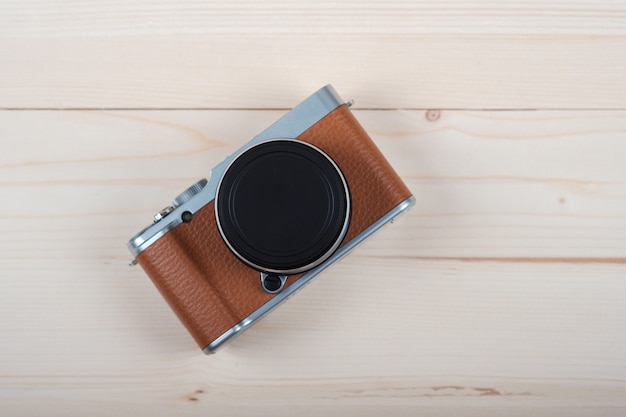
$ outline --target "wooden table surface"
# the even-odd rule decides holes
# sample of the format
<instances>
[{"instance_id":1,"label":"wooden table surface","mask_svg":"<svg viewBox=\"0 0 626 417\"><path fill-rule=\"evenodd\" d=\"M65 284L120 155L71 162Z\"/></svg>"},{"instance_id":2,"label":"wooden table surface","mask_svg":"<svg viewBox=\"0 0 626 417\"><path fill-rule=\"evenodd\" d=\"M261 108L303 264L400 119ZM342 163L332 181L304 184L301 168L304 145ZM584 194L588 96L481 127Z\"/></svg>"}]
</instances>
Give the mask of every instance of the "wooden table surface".
<instances>
[{"instance_id":1,"label":"wooden table surface","mask_svg":"<svg viewBox=\"0 0 626 417\"><path fill-rule=\"evenodd\" d=\"M282 2L21 0L0 3L0 376L0 416L321 416L626 416L626 3L617 0L487 1L298 1ZM354 113L418 198L415 207L313 282L309 286L216 355L204 357L140 268L128 268L127 239L145 225L170 199L316 89L331 82L344 98L355 98Z\"/></svg>"}]
</instances>

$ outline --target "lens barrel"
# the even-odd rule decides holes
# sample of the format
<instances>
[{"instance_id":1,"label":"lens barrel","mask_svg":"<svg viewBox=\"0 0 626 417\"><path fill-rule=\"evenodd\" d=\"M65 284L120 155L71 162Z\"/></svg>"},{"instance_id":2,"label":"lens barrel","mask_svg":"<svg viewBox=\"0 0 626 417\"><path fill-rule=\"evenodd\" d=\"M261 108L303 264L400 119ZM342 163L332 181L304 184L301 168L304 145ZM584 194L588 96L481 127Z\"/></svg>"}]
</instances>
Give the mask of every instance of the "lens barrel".
<instances>
[{"instance_id":1,"label":"lens barrel","mask_svg":"<svg viewBox=\"0 0 626 417\"><path fill-rule=\"evenodd\" d=\"M305 271L323 262L337 249L347 230L350 214L350 199L348 187L340 170L331 158L319 149L307 143L290 139L276 139L259 144L245 151L230 164L220 181L215 200L216 218L221 235L231 251L250 266L260 271L288 275Z\"/></svg>"}]
</instances>

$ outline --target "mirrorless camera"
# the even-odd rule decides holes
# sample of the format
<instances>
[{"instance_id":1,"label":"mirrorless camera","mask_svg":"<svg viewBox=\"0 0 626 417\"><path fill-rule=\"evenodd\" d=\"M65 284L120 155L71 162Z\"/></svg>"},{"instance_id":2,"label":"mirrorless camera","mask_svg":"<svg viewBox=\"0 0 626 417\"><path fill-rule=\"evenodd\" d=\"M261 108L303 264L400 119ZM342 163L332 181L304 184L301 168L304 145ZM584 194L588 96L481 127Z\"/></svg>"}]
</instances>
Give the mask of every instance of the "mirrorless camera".
<instances>
[{"instance_id":1,"label":"mirrorless camera","mask_svg":"<svg viewBox=\"0 0 626 417\"><path fill-rule=\"evenodd\" d=\"M154 223L133 237L128 244L130 251L203 351L210 354L255 322L373 233L412 205L414 197L351 113L348 107L330 85L319 90L210 171L209 178L200 180L174 199L173 203L155 215Z\"/></svg>"}]
</instances>

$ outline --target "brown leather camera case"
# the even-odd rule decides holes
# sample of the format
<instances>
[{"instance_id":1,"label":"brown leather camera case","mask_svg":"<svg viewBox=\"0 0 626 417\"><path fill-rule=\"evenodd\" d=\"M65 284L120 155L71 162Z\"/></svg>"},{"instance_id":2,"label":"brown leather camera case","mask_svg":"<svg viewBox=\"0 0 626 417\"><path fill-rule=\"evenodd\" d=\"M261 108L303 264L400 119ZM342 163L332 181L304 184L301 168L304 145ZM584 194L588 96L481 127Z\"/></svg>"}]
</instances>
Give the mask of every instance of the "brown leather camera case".
<instances>
[{"instance_id":1,"label":"brown leather camera case","mask_svg":"<svg viewBox=\"0 0 626 417\"><path fill-rule=\"evenodd\" d=\"M204 348L224 333L250 315L275 295L266 293L261 287L259 272L248 267L230 252L221 237L216 224L213 201L195 213L192 223L178 225L140 253L136 258L162 295L194 338L200 348ZM299 139L314 145L328 154L342 170L350 190L352 209L350 225L342 244L348 241L395 207L410 197L411 193L345 105L341 105L302 134ZM287 278L286 287L299 279L299 275Z\"/></svg>"}]
</instances>

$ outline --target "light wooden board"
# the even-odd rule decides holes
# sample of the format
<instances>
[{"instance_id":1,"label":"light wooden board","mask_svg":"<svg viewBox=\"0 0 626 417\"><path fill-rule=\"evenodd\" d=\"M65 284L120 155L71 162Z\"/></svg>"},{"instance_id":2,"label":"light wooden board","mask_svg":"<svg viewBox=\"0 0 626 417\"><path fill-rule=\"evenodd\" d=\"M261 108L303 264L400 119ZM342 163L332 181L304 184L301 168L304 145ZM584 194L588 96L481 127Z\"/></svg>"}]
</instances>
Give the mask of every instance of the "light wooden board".
<instances>
[{"instance_id":1,"label":"light wooden board","mask_svg":"<svg viewBox=\"0 0 626 417\"><path fill-rule=\"evenodd\" d=\"M354 111L418 199L412 215L396 233L397 244L386 253L406 256L460 258L471 257L589 259L625 258L626 216L626 111L579 112L547 111L524 112L444 111ZM49 220L58 218L59 232L68 227L80 235L84 226L102 225L101 233L111 234L110 224L115 224L132 234L189 184L208 175L211 168L285 113L281 111L99 111L65 112L55 111L0 111L0 135L7 150L0 155L0 183L9 196L1 207L4 221L16 230L14 250L23 256L39 247L32 242L33 233L48 233ZM67 249L88 250L83 242L66 241L44 249ZM22 229L15 217L35 227L21 240ZM118 241L109 241L114 254L120 250Z\"/></svg>"},{"instance_id":2,"label":"light wooden board","mask_svg":"<svg viewBox=\"0 0 626 417\"><path fill-rule=\"evenodd\" d=\"M307 0L260 2L241 0L222 2L215 0L176 2L136 0L126 2L65 0L23 0L2 5L3 13L0 17L0 35L26 37L118 36L240 33L254 35L266 33L277 34L321 33L330 34L378 34L393 33L416 34L493 34L626 35L626 6L619 0L559 0L531 1L511 0L496 2L481 0L470 2L443 0L438 2L397 0L346 0L339 2L324 0L313 3Z\"/></svg>"},{"instance_id":3,"label":"light wooden board","mask_svg":"<svg viewBox=\"0 0 626 417\"><path fill-rule=\"evenodd\" d=\"M140 269L129 267L125 242L176 194L282 114L278 111L205 110L129 111L0 111L0 188L4 194L0 215L0 413L13 416L130 415L324 415L621 416L626 410L626 179L626 111L355 111L356 115L416 195L417 205L215 356L204 357Z\"/></svg>"},{"instance_id":4,"label":"light wooden board","mask_svg":"<svg viewBox=\"0 0 626 417\"><path fill-rule=\"evenodd\" d=\"M626 4L620 0L474 1L341 1L128 1L26 0L0 2L0 313L0 416L187 416L206 415L347 416L625 416L626 403ZM129 267L125 242L173 197L299 101L326 83L333 83L343 97L356 99L355 114L418 198L415 207L356 250L280 308L213 357L204 357L140 269Z\"/></svg>"},{"instance_id":5,"label":"light wooden board","mask_svg":"<svg viewBox=\"0 0 626 417\"><path fill-rule=\"evenodd\" d=\"M256 35L252 41L247 35L109 38L0 40L3 61L0 67L0 107L9 108L287 108L321 86L331 83L348 97L356 97L359 106L370 108L473 108L481 109L562 108L626 108L626 37L569 37L549 36L527 37L342 35Z\"/></svg>"},{"instance_id":6,"label":"light wooden board","mask_svg":"<svg viewBox=\"0 0 626 417\"><path fill-rule=\"evenodd\" d=\"M477 109L564 108L626 109L626 6L622 1L595 0L527 2L383 1L318 2L302 1L283 2L217 1L159 2L142 0L131 2L11 1L0 5L0 108L287 108L324 83L332 83L345 94L356 97L360 106L371 108L473 108Z\"/></svg>"}]
</instances>

